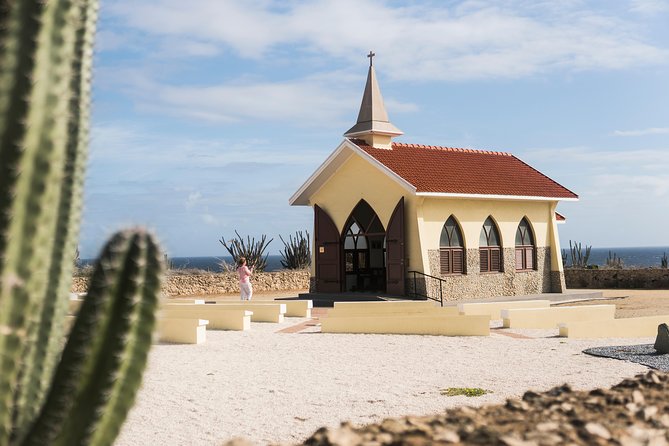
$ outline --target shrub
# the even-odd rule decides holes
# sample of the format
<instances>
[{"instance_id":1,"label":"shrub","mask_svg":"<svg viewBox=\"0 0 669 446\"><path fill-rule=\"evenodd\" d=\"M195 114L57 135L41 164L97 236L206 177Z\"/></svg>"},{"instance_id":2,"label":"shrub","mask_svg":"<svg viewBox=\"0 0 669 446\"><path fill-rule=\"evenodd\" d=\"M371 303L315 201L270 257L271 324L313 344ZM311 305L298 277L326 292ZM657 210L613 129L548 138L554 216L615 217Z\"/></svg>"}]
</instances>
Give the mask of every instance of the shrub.
<instances>
[{"instance_id":1,"label":"shrub","mask_svg":"<svg viewBox=\"0 0 669 446\"><path fill-rule=\"evenodd\" d=\"M457 396L476 397L481 396L485 394L492 393L491 391L480 388L446 388L440 390L441 395L450 396Z\"/></svg>"}]
</instances>

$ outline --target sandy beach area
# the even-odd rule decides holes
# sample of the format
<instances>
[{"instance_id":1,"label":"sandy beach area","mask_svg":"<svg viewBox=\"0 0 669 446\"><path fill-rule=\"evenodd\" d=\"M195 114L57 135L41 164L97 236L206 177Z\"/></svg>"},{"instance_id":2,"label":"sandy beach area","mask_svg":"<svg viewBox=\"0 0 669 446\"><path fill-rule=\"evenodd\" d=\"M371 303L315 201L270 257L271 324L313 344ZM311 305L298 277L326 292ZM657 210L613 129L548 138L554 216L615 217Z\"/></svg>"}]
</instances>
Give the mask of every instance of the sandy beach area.
<instances>
[{"instance_id":1,"label":"sandy beach area","mask_svg":"<svg viewBox=\"0 0 669 446\"><path fill-rule=\"evenodd\" d=\"M567 382L575 389L607 387L649 369L638 364L589 356L582 353L582 349L597 346L651 343L651 338L621 339L572 340L557 337L557 330L493 330L491 337L462 337L324 334L315 325L296 333L280 332L286 328L307 322L302 318L287 318L283 324L256 323L246 332L208 331L206 344L199 345L155 345L151 351L142 389L117 441L116 446L147 444L182 445L218 445L233 437L244 437L258 444L300 442L322 426L337 426L344 421L363 424L397 416L435 414L453 406L499 403L510 397L520 397L527 389L542 391ZM439 390L449 387L479 387L493 392L476 398L444 396ZM653 298L669 303L669 290ZM624 299L612 299L618 306ZM617 291L620 296L631 293ZM664 314L656 309L653 314Z\"/></svg>"}]
</instances>

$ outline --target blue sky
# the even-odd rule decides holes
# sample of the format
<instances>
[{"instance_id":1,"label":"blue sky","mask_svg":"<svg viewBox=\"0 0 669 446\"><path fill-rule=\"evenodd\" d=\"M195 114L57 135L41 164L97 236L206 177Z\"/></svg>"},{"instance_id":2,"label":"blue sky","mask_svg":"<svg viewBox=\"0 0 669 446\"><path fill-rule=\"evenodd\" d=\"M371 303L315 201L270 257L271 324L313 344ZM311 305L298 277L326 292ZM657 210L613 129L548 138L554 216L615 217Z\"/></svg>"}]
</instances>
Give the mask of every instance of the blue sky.
<instances>
[{"instance_id":1,"label":"blue sky","mask_svg":"<svg viewBox=\"0 0 669 446\"><path fill-rule=\"evenodd\" d=\"M530 0L414 1L344 0L323 1L103 0L96 53L92 137L80 245L82 257L92 257L113 230L129 225L147 225L157 233L170 256L224 255L219 237L232 238L235 228L242 234L275 237L269 250L275 254L283 247L277 236L312 228L312 209L288 206L288 199L341 141L343 132L355 123L366 76L369 49L376 51L375 66L391 121L405 132L397 141L457 147L509 151L580 195L580 202L560 204L559 210L569 218L560 228L563 246L571 239L601 247L669 245L669 26L669 0L535 1Z\"/></svg>"}]
</instances>

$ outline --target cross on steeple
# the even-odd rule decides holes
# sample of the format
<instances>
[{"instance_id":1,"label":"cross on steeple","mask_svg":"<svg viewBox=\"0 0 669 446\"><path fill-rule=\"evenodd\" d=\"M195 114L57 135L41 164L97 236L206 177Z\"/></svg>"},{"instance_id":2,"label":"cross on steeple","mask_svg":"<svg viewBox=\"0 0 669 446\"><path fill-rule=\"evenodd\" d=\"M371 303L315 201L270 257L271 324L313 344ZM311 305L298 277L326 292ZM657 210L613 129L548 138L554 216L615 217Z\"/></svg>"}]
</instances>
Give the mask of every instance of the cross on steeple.
<instances>
[{"instance_id":1,"label":"cross on steeple","mask_svg":"<svg viewBox=\"0 0 669 446\"><path fill-rule=\"evenodd\" d=\"M391 139L396 136L402 135L404 133L396 127L389 121L377 80L373 63L374 52L370 50L367 56L370 60L365 87L358 117L356 124L343 135L348 138L359 139L365 140L368 144L374 147L392 150Z\"/></svg>"}]
</instances>

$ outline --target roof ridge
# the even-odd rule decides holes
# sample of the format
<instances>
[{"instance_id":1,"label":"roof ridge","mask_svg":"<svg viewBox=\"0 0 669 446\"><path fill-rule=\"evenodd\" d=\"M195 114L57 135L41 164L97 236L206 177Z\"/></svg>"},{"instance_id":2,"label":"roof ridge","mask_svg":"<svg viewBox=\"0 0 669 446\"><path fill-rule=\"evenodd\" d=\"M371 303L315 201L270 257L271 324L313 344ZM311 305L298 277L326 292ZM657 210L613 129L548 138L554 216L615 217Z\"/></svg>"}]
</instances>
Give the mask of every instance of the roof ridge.
<instances>
[{"instance_id":1,"label":"roof ridge","mask_svg":"<svg viewBox=\"0 0 669 446\"><path fill-rule=\"evenodd\" d=\"M514 156L510 152L495 151L476 149L451 147L430 145L417 144L411 143L406 143L392 142L392 146L411 148L426 149L439 150L451 152L467 153L482 154L504 156Z\"/></svg>"}]
</instances>

